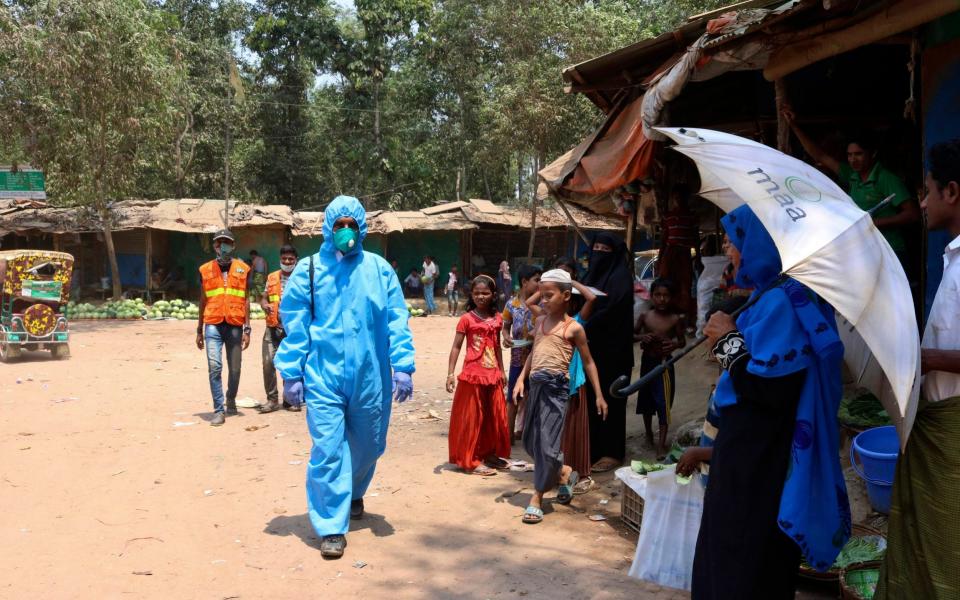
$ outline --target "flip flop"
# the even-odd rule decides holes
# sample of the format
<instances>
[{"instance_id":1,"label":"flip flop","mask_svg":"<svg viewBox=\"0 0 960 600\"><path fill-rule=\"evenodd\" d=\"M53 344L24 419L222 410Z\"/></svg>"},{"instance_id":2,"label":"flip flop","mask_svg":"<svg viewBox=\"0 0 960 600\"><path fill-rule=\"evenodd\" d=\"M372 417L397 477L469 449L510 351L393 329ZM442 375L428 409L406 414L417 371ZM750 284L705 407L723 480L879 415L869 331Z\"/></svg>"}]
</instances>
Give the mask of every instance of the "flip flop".
<instances>
[{"instance_id":1,"label":"flip flop","mask_svg":"<svg viewBox=\"0 0 960 600\"><path fill-rule=\"evenodd\" d=\"M573 498L573 488L579 480L579 476L576 471L572 471L569 476L566 484L559 485L556 498L558 503L565 505L569 504Z\"/></svg>"},{"instance_id":2,"label":"flip flop","mask_svg":"<svg viewBox=\"0 0 960 600\"><path fill-rule=\"evenodd\" d=\"M601 459L601 460L594 464L591 469L593 472L602 473L608 472L616 468L619 464L618 462Z\"/></svg>"},{"instance_id":3,"label":"flip flop","mask_svg":"<svg viewBox=\"0 0 960 600\"><path fill-rule=\"evenodd\" d=\"M528 524L537 524L543 521L543 512L541 508L530 505L526 509L522 518L522 522Z\"/></svg>"},{"instance_id":4,"label":"flip flop","mask_svg":"<svg viewBox=\"0 0 960 600\"><path fill-rule=\"evenodd\" d=\"M499 457L495 457L495 460L491 459L486 459L484 462L485 466L498 470L509 470L511 465L508 461L504 459Z\"/></svg>"},{"instance_id":5,"label":"flip flop","mask_svg":"<svg viewBox=\"0 0 960 600\"><path fill-rule=\"evenodd\" d=\"M491 468L484 465L480 465L471 471L467 472L470 474L487 477L496 475L497 471Z\"/></svg>"},{"instance_id":6,"label":"flip flop","mask_svg":"<svg viewBox=\"0 0 960 600\"><path fill-rule=\"evenodd\" d=\"M573 486L573 493L575 496L585 494L591 491L595 487L595 483L591 477L586 477Z\"/></svg>"}]
</instances>

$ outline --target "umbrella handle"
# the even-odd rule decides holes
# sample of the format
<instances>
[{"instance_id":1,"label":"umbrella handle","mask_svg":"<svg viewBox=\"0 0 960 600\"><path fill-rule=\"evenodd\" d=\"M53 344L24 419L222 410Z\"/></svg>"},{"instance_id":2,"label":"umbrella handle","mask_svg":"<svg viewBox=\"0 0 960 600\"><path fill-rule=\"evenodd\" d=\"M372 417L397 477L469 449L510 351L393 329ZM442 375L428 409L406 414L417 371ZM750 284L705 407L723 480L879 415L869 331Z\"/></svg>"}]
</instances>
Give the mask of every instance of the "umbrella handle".
<instances>
[{"instance_id":1,"label":"umbrella handle","mask_svg":"<svg viewBox=\"0 0 960 600\"><path fill-rule=\"evenodd\" d=\"M688 345L681 351L675 354L639 379L632 384L626 385L629 380L628 376L622 376L615 380L608 391L613 398L623 399L634 393L661 375L666 370L708 339L706 336L700 336L692 343ZM730 315L734 319L757 302L764 294L786 281L789 276L782 272L780 275L764 288L751 296L749 300L742 305Z\"/></svg>"}]
</instances>

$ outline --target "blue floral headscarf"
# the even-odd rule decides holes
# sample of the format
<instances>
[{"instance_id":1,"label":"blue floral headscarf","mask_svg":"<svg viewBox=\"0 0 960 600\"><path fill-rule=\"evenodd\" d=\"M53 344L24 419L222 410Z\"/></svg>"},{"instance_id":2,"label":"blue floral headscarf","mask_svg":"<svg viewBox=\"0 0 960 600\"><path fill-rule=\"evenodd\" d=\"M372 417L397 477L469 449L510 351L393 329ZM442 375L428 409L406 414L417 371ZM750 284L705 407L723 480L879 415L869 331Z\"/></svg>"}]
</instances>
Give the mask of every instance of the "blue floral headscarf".
<instances>
[{"instance_id":1,"label":"blue floral headscarf","mask_svg":"<svg viewBox=\"0 0 960 600\"><path fill-rule=\"evenodd\" d=\"M833 308L799 282L790 279L766 293L757 302L738 317L737 323L752 357L746 371L762 377L780 377L807 369L807 374L798 404L790 464L781 499L778 521L782 530L798 544L808 564L820 571L828 571L850 535L851 523L849 503L839 457L839 434L836 416L842 394L841 370L843 347L838 335ZM738 285L762 290L779 276L782 267L778 251L770 235L750 208L744 204L724 217L722 222L731 242L743 255L736 279ZM728 372L724 372L717 383L716 402L719 408L735 404L737 400Z\"/></svg>"}]
</instances>

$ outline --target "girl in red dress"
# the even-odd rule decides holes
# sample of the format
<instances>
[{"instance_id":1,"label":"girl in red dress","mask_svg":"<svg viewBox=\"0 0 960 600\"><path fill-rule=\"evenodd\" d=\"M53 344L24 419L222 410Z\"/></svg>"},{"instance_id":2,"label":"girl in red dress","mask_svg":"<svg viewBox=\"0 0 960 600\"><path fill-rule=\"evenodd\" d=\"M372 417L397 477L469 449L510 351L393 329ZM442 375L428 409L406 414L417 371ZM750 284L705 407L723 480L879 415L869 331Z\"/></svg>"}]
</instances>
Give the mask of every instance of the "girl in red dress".
<instances>
[{"instance_id":1,"label":"girl in red dress","mask_svg":"<svg viewBox=\"0 0 960 600\"><path fill-rule=\"evenodd\" d=\"M496 468L506 468L511 448L510 436L506 423L504 387L506 380L500 346L500 334L502 319L495 307L495 281L487 275L480 275L472 280L465 314L459 320L450 354L446 387L448 393L455 392L448 437L449 447L449 462L457 465L466 472L485 476L496 475ZM467 341L466 357L459 378L455 378L454 372L464 340Z\"/></svg>"}]
</instances>

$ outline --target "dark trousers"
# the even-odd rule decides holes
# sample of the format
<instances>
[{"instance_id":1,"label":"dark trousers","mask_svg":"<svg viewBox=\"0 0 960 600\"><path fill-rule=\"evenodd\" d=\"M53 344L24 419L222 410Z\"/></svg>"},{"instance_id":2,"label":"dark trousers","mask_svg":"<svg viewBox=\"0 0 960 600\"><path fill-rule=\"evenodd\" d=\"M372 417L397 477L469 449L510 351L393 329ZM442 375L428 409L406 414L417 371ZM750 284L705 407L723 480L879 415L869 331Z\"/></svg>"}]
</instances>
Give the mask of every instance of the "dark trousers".
<instances>
[{"instance_id":1,"label":"dark trousers","mask_svg":"<svg viewBox=\"0 0 960 600\"><path fill-rule=\"evenodd\" d=\"M279 397L278 392L276 368L274 365L274 358L278 348L285 334L282 328L278 327L266 327L262 342L262 351L263 375L264 387L267 400L271 403L276 403Z\"/></svg>"}]
</instances>

